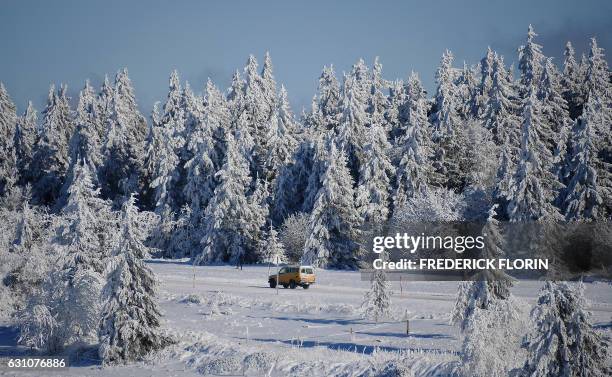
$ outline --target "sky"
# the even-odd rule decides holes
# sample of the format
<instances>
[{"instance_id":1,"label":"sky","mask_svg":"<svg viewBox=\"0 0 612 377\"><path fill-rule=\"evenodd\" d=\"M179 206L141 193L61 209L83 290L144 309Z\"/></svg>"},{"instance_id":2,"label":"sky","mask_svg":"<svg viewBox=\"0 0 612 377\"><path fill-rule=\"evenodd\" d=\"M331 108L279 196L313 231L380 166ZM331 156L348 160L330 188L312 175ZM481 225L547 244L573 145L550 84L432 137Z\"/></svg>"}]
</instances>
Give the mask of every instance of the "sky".
<instances>
[{"instance_id":1,"label":"sky","mask_svg":"<svg viewBox=\"0 0 612 377\"><path fill-rule=\"evenodd\" d=\"M97 87L107 73L112 78L117 70L126 66L134 85L139 106L144 115L149 116L154 102L166 98L169 73L176 68L183 79L189 81L194 91L201 92L209 76L223 90L227 87L235 70L242 69L250 53L255 55L262 64L264 52L270 51L277 82L287 88L294 111L299 114L303 106L308 107L317 87L317 80L324 65L333 64L339 77L361 56L370 64L379 55L386 79L406 78L412 70L418 72L428 90L433 92L435 70L445 49L450 49L456 57L455 66L478 63L488 46L504 55L507 65L517 60L516 48L524 42L528 24L533 24L546 55L556 57L556 62L561 63L565 41L571 40L579 54L588 46L589 37L596 36L609 61L612 47L612 0L470 1L435 0L425 1L318 1L269 0L265 1L160 1L1 0L0 6L0 76L21 113L30 99L41 111L51 83L66 83L74 101L87 78Z\"/></svg>"}]
</instances>

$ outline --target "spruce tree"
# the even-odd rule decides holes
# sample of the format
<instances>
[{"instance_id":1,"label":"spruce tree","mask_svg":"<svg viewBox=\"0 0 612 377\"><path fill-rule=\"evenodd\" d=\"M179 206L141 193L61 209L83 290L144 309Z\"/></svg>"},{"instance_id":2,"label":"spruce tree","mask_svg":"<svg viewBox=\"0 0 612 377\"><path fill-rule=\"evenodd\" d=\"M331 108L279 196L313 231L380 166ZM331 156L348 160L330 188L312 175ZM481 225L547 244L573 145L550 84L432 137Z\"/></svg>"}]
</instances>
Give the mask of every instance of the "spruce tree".
<instances>
[{"instance_id":1,"label":"spruce tree","mask_svg":"<svg viewBox=\"0 0 612 377\"><path fill-rule=\"evenodd\" d=\"M519 63L518 67L520 71L520 89L519 91L522 98L527 98L532 90L538 91L543 67L544 56L542 53L542 46L536 43L533 39L539 34L536 34L532 25L529 24L526 44L519 48Z\"/></svg>"},{"instance_id":2,"label":"spruce tree","mask_svg":"<svg viewBox=\"0 0 612 377\"><path fill-rule=\"evenodd\" d=\"M320 267L355 268L358 257L358 247L356 243L359 232L360 217L354 203L353 181L349 170L346 154L331 141L328 145L326 152L325 166L320 177L321 186L316 197L310 218L309 233L304 249L302 263Z\"/></svg>"},{"instance_id":3,"label":"spruce tree","mask_svg":"<svg viewBox=\"0 0 612 377\"><path fill-rule=\"evenodd\" d=\"M405 204L406 200L427 189L427 185L435 173L431 167L432 147L431 138L427 116L427 99L424 90L416 73L413 72L410 77L406 86L407 98L404 115L405 132L399 139L400 154L401 158L398 165L396 177L396 185L393 195L393 203L395 208L400 208Z\"/></svg>"},{"instance_id":4,"label":"spruce tree","mask_svg":"<svg viewBox=\"0 0 612 377\"><path fill-rule=\"evenodd\" d=\"M342 111L341 106L341 96L340 85L336 77L333 65L324 67L319 78L318 95L317 93L315 107L312 111L317 113L320 118L320 129L317 129L316 132L323 132L327 130L336 130L340 123L340 119Z\"/></svg>"},{"instance_id":5,"label":"spruce tree","mask_svg":"<svg viewBox=\"0 0 612 377\"><path fill-rule=\"evenodd\" d=\"M140 187L140 181L143 168L145 154L144 150L147 133L147 126L145 118L139 112L136 101L133 87L126 68L117 72L110 102L110 116L108 120L107 129L103 149L103 153L105 160L101 176L102 193L106 198L115 199L138 191Z\"/></svg>"},{"instance_id":6,"label":"spruce tree","mask_svg":"<svg viewBox=\"0 0 612 377\"><path fill-rule=\"evenodd\" d=\"M610 198L610 184L611 180L610 165L599 159L596 143L597 136L596 131L596 124L602 120L598 113L601 109L601 104L596 102L596 98L591 95L584 109L584 113L576 122L572 130L571 143L572 147L568 156L568 184L562 194L562 209L567 220L597 219L605 219L610 210L609 205L605 205L604 198Z\"/></svg>"},{"instance_id":7,"label":"spruce tree","mask_svg":"<svg viewBox=\"0 0 612 377\"><path fill-rule=\"evenodd\" d=\"M433 165L440 178L445 180L438 183L458 191L463 188L466 175L462 168L465 149L461 139L465 136L464 123L459 116L459 91L455 81L456 77L452 64L454 57L450 51L446 51L442 57L441 64L436 73L436 81L438 86L435 98L435 110L430 117L433 131L432 136L434 143L434 150Z\"/></svg>"},{"instance_id":8,"label":"spruce tree","mask_svg":"<svg viewBox=\"0 0 612 377\"><path fill-rule=\"evenodd\" d=\"M514 173L512 185L509 190L508 216L511 221L516 222L558 218L558 210L552 205L558 187L554 185L557 181L551 170L552 155L542 140L538 132L542 127L542 113L541 104L532 90L524 105L521 130L521 149L518 163Z\"/></svg>"},{"instance_id":9,"label":"spruce tree","mask_svg":"<svg viewBox=\"0 0 612 377\"><path fill-rule=\"evenodd\" d=\"M57 93L53 84L49 91L47 105L43 113L43 121L41 127L41 134L35 146L33 167L35 200L42 204L52 204L58 199L63 182L69 167L69 142L75 128L69 104L69 100L66 94L66 86L62 85Z\"/></svg>"},{"instance_id":10,"label":"spruce tree","mask_svg":"<svg viewBox=\"0 0 612 377\"><path fill-rule=\"evenodd\" d=\"M362 307L365 317L369 319L374 319L377 323L378 320L387 316L390 314L391 297L390 286L385 273L384 270L379 269L374 271L371 280L371 285L370 290L366 293L361 307Z\"/></svg>"},{"instance_id":11,"label":"spruce tree","mask_svg":"<svg viewBox=\"0 0 612 377\"><path fill-rule=\"evenodd\" d=\"M218 182L213 196L209 201L204 213L204 233L201 241L202 251L195 258L195 264L201 264L228 261L236 264L240 258L247 254L252 235L257 233L258 224L252 222L254 215L247 197L247 190L250 186L251 182L248 163L238 145L232 133L227 133L225 142L226 146L226 153L223 165L216 175Z\"/></svg>"},{"instance_id":12,"label":"spruce tree","mask_svg":"<svg viewBox=\"0 0 612 377\"><path fill-rule=\"evenodd\" d=\"M497 145L507 144L509 148L512 152L516 152L520 145L520 117L518 117L520 105L517 101L517 96L513 89L512 82L504 66L503 57L494 55L492 64L490 90L489 90L487 103L484 103L482 116L484 126L492 132L494 140Z\"/></svg>"},{"instance_id":13,"label":"spruce tree","mask_svg":"<svg viewBox=\"0 0 612 377\"><path fill-rule=\"evenodd\" d=\"M34 148L38 137L38 128L37 124L38 118L37 113L31 101L29 101L26 110L22 116L17 119L14 142L17 161L17 168L19 172L19 183L23 185L32 183L33 178L32 173Z\"/></svg>"},{"instance_id":14,"label":"spruce tree","mask_svg":"<svg viewBox=\"0 0 612 377\"><path fill-rule=\"evenodd\" d=\"M361 167L359 173L359 180L356 195L356 205L363 222L366 222L376 226L380 226L388 219L391 201L390 188L391 179L395 172L395 169L390 160L388 154L391 146L387 139L385 130L383 124L372 123L368 131L368 144L364 147L365 162Z\"/></svg>"},{"instance_id":15,"label":"spruce tree","mask_svg":"<svg viewBox=\"0 0 612 377\"><path fill-rule=\"evenodd\" d=\"M352 67L353 68L350 74L345 77L342 95L342 113L339 126L338 125L337 140L338 146L345 152L348 158L348 163L353 179L358 179L358 173L361 166L365 161L365 157L363 147L365 146L367 137L366 129L370 121L368 113L366 112L367 106L369 88L364 87L363 77L365 70L362 59Z\"/></svg>"},{"instance_id":16,"label":"spruce tree","mask_svg":"<svg viewBox=\"0 0 612 377\"><path fill-rule=\"evenodd\" d=\"M561 83L563 88L563 96L568 104L570 117L573 119L577 119L582 113L582 108L584 104L584 90L583 85L584 77L579 64L575 58L575 51L570 41L567 41L564 52L563 74L561 79Z\"/></svg>"},{"instance_id":17,"label":"spruce tree","mask_svg":"<svg viewBox=\"0 0 612 377\"><path fill-rule=\"evenodd\" d=\"M477 117L481 117L485 114L484 110L486 105L489 101L489 94L493 85L493 77L494 71L493 67L495 60L495 54L491 48L487 46L487 51L484 57L480 61L479 65L480 69L480 81L477 93L472 105L472 114Z\"/></svg>"},{"instance_id":18,"label":"spruce tree","mask_svg":"<svg viewBox=\"0 0 612 377\"><path fill-rule=\"evenodd\" d=\"M5 196L17 182L18 176L17 164L18 165L14 142L17 122L16 108L9 95L3 83L0 83L0 197Z\"/></svg>"},{"instance_id":19,"label":"spruce tree","mask_svg":"<svg viewBox=\"0 0 612 377\"><path fill-rule=\"evenodd\" d=\"M202 121L195 126L186 145L192 157L185 165L187 178L183 192L184 197L190 205L196 220L199 222L210 198L213 196L216 183L215 174L222 162L223 152L221 145L223 141L218 138L229 131L230 114L226 100L213 83L209 80L206 87L206 106L203 110Z\"/></svg>"},{"instance_id":20,"label":"spruce tree","mask_svg":"<svg viewBox=\"0 0 612 377\"><path fill-rule=\"evenodd\" d=\"M100 348L99 352L104 364L113 364L133 362L142 359L149 354L162 348L170 343L170 339L162 334L160 330L161 320L161 313L155 298L155 287L157 283L153 273L141 258L147 253L143 242L146 237L139 226L134 194L123 204L121 220L120 239L112 253L112 258L108 266L109 273L107 283L104 289L104 306L102 312L102 319L99 332L100 342Z\"/></svg>"},{"instance_id":21,"label":"spruce tree","mask_svg":"<svg viewBox=\"0 0 612 377\"><path fill-rule=\"evenodd\" d=\"M589 314L585 311L584 287L581 282L575 289L571 287L566 283L559 283L548 281L542 289L537 304L533 309L531 314L535 327L528 336L525 345L528 351L528 358L521 373L531 376L576 376L593 377L606 375L611 372L606 362L609 345L609 340L594 330L589 320Z\"/></svg>"}]
</instances>

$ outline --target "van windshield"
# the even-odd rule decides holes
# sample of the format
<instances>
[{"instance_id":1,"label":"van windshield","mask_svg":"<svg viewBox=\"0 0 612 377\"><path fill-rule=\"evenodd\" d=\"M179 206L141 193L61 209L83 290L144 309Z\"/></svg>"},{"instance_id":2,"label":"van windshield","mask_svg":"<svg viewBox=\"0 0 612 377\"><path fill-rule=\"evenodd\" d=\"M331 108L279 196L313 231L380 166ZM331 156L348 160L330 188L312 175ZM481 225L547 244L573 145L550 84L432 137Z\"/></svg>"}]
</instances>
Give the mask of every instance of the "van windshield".
<instances>
[{"instance_id":1,"label":"van windshield","mask_svg":"<svg viewBox=\"0 0 612 377\"><path fill-rule=\"evenodd\" d=\"M301 271L301 273L308 274L313 274L313 269L309 268L302 268Z\"/></svg>"}]
</instances>

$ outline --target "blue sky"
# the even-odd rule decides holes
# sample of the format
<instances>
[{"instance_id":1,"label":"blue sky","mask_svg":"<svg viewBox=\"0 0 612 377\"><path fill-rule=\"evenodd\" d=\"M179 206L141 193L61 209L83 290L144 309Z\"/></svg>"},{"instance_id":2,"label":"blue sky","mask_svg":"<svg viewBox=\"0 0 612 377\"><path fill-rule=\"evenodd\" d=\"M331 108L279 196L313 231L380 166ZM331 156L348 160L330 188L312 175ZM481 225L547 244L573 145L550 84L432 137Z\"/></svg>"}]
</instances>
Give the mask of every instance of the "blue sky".
<instances>
[{"instance_id":1,"label":"blue sky","mask_svg":"<svg viewBox=\"0 0 612 377\"><path fill-rule=\"evenodd\" d=\"M516 61L516 49L524 40L528 24L533 23L547 55L561 58L565 40L572 40L578 52L583 52L591 36L596 36L609 57L612 46L612 0L574 1L559 0L533 1L446 1L314 1L158 1L3 0L0 4L0 80L4 82L21 112L30 98L41 110L50 83L67 82L71 94L75 97L87 77L97 86L108 72L111 76L122 67L128 67L142 112L148 116L154 102L165 98L169 73L174 68L200 93L208 76L224 89L229 84L232 72L242 68L249 54L253 53L262 62L264 51L271 51L276 79L287 87L294 110L298 113L302 106L308 106L315 91L322 65L333 63L339 75L361 56L369 63L379 55L387 78L405 78L411 70L417 71L428 89L433 89L433 76L441 54L447 48L453 51L460 66L464 60L473 64L482 57L488 45L505 55L507 64Z\"/></svg>"}]
</instances>

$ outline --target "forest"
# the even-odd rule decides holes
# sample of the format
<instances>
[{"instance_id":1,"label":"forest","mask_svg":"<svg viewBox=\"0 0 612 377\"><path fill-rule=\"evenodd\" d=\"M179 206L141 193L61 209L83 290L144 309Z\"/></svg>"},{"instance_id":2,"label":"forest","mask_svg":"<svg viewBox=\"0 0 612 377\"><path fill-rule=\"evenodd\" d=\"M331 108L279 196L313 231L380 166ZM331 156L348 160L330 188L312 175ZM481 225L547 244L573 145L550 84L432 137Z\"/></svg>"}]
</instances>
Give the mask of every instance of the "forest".
<instances>
[{"instance_id":1,"label":"forest","mask_svg":"<svg viewBox=\"0 0 612 377\"><path fill-rule=\"evenodd\" d=\"M21 336L24 343L54 351L78 340L100 339L102 359L109 362L128 361L173 342L159 330L160 312L154 297L155 278L145 258L188 258L193 265L254 264L280 260L329 269L356 269L362 267L367 252L360 241L363 229L392 221L482 221L489 234L499 235L485 246L493 255L504 254L500 223L597 222L608 227L612 209L612 77L603 51L593 37L587 52L578 57L569 41L560 60L545 56L531 25L523 45L518 48L518 67L506 65L503 57L488 47L479 62L458 64L449 50L443 53L435 75L436 91L429 96L415 71L405 79L385 79L379 58L369 66L361 59L340 77L332 65L323 68L311 108L294 115L286 89L275 81L271 56L266 53L261 70L254 55L250 55L243 70L234 73L229 89L219 88L209 79L200 95L173 70L166 100L156 103L149 117L142 116L127 69L119 70L112 81L107 76L99 89L86 81L73 108L65 85L50 86L46 107L39 112L31 104L19 112L4 85L0 85L0 295L0 312L18 312L22 319ZM510 282L500 277L462 288L465 302L487 307L491 296L505 299ZM578 300L566 286L548 282L549 295ZM476 309L467 305L456 310L461 320Z\"/></svg>"}]
</instances>

